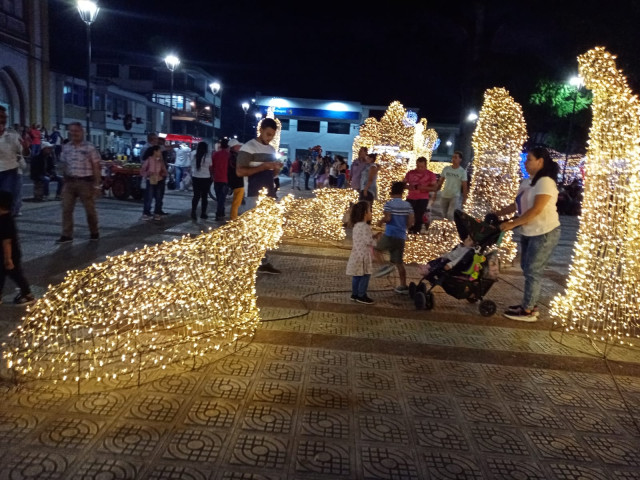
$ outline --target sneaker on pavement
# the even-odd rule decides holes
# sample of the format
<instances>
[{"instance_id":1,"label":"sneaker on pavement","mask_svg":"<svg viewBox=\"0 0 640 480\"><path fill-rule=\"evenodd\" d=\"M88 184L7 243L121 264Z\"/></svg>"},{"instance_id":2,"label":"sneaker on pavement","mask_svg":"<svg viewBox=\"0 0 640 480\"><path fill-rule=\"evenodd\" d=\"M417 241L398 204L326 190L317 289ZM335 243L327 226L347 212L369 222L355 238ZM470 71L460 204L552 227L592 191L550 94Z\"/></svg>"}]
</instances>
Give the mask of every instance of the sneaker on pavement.
<instances>
[{"instance_id":1,"label":"sneaker on pavement","mask_svg":"<svg viewBox=\"0 0 640 480\"><path fill-rule=\"evenodd\" d=\"M209 218L207 214L201 214L200 217L201 219L205 220Z\"/></svg>"},{"instance_id":2,"label":"sneaker on pavement","mask_svg":"<svg viewBox=\"0 0 640 480\"><path fill-rule=\"evenodd\" d=\"M153 216L153 220L158 221L162 220L162 215L160 214L156 214Z\"/></svg>"},{"instance_id":3,"label":"sneaker on pavement","mask_svg":"<svg viewBox=\"0 0 640 480\"><path fill-rule=\"evenodd\" d=\"M512 305L514 306L509 306L506 311L506 313L515 314L519 313L522 309L522 305ZM535 306L532 311L535 316L539 316L539 311L537 306Z\"/></svg>"},{"instance_id":4,"label":"sneaker on pavement","mask_svg":"<svg viewBox=\"0 0 640 480\"><path fill-rule=\"evenodd\" d=\"M57 239L55 243L58 244L62 244L69 243L73 241L73 239L72 237L62 236L58 239Z\"/></svg>"},{"instance_id":5,"label":"sneaker on pavement","mask_svg":"<svg viewBox=\"0 0 640 480\"><path fill-rule=\"evenodd\" d=\"M281 271L277 269L270 264L266 264L259 266L257 272L260 273L269 274L274 275L281 274Z\"/></svg>"},{"instance_id":6,"label":"sneaker on pavement","mask_svg":"<svg viewBox=\"0 0 640 480\"><path fill-rule=\"evenodd\" d=\"M407 295L409 294L409 288L406 286L398 286L394 288L394 292L397 293Z\"/></svg>"},{"instance_id":7,"label":"sneaker on pavement","mask_svg":"<svg viewBox=\"0 0 640 480\"><path fill-rule=\"evenodd\" d=\"M35 297L31 294L24 295L20 294L18 294L14 299L14 304L23 306L30 305L36 302L36 301Z\"/></svg>"},{"instance_id":8,"label":"sneaker on pavement","mask_svg":"<svg viewBox=\"0 0 640 480\"><path fill-rule=\"evenodd\" d=\"M517 311L507 311L503 314L506 318L517 321L526 322L537 322L537 315L533 312L526 312L522 307Z\"/></svg>"},{"instance_id":9,"label":"sneaker on pavement","mask_svg":"<svg viewBox=\"0 0 640 480\"><path fill-rule=\"evenodd\" d=\"M353 301L357 301L358 296L357 295L353 295L353 293L350 297L350 300Z\"/></svg>"},{"instance_id":10,"label":"sneaker on pavement","mask_svg":"<svg viewBox=\"0 0 640 480\"><path fill-rule=\"evenodd\" d=\"M95 233L90 235L90 241L98 241L99 239L99 233Z\"/></svg>"},{"instance_id":11,"label":"sneaker on pavement","mask_svg":"<svg viewBox=\"0 0 640 480\"><path fill-rule=\"evenodd\" d=\"M365 295L365 296L356 298L355 301L359 303L370 305L375 303L374 300Z\"/></svg>"},{"instance_id":12,"label":"sneaker on pavement","mask_svg":"<svg viewBox=\"0 0 640 480\"><path fill-rule=\"evenodd\" d=\"M153 218L152 216L147 214L143 214L140 218L140 220L147 221L151 220Z\"/></svg>"},{"instance_id":13,"label":"sneaker on pavement","mask_svg":"<svg viewBox=\"0 0 640 480\"><path fill-rule=\"evenodd\" d=\"M374 278L377 278L389 275L393 272L395 268L393 264L388 264L381 268L373 274Z\"/></svg>"}]
</instances>

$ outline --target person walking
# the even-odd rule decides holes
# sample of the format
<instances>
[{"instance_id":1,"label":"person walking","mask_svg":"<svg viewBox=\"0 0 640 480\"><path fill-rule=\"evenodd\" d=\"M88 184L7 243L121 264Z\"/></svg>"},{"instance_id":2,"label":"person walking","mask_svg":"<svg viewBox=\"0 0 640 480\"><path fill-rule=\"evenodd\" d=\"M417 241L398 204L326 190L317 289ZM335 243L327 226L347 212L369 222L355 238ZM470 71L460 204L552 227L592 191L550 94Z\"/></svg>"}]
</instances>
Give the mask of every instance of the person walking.
<instances>
[{"instance_id":1,"label":"person walking","mask_svg":"<svg viewBox=\"0 0 640 480\"><path fill-rule=\"evenodd\" d=\"M222 138L220 141L220 149L212 154L212 158L211 175L213 179L217 205L216 214L216 221L223 221L225 217L225 204L228 188L228 179L229 159L230 155L229 148L229 138Z\"/></svg>"},{"instance_id":2,"label":"person walking","mask_svg":"<svg viewBox=\"0 0 640 480\"><path fill-rule=\"evenodd\" d=\"M63 184L63 178L57 174L55 164L54 145L46 141L41 143L41 151L35 158L31 159L30 177L34 182L34 199L37 201L47 200L49 196L50 182L57 182L57 186L55 199L60 201ZM42 188L39 192L35 184L38 182L42 184Z\"/></svg>"},{"instance_id":3,"label":"person walking","mask_svg":"<svg viewBox=\"0 0 640 480\"><path fill-rule=\"evenodd\" d=\"M368 151L367 147L361 147L358 153L358 157L352 162L351 169L351 173L350 184L351 188L359 192L361 189L361 177L362 171L367 163L366 159Z\"/></svg>"},{"instance_id":4,"label":"person walking","mask_svg":"<svg viewBox=\"0 0 640 480\"><path fill-rule=\"evenodd\" d=\"M427 169L427 161L425 157L419 157L416 161L416 168L408 172L405 177L405 182L407 185L408 191L407 200L411 205L414 211L415 223L409 230L410 233L416 234L420 234L422 228L424 216L428 205L430 192L437 191L437 178L435 174Z\"/></svg>"},{"instance_id":5,"label":"person walking","mask_svg":"<svg viewBox=\"0 0 640 480\"><path fill-rule=\"evenodd\" d=\"M440 205L443 217L453 221L454 217L454 211L462 207L466 202L468 191L468 178L466 170L461 167L462 157L462 152L456 150L452 157L452 165L444 168L438 183L438 190L440 190L444 183L444 187L439 195L440 199ZM462 192L462 202L459 201Z\"/></svg>"},{"instance_id":6,"label":"person walking","mask_svg":"<svg viewBox=\"0 0 640 480\"><path fill-rule=\"evenodd\" d=\"M307 157L304 161L302 165L303 175L304 173L305 186L305 190L310 190L309 184L309 180L311 179L313 173L314 167L314 166L313 162L311 158Z\"/></svg>"},{"instance_id":7,"label":"person walking","mask_svg":"<svg viewBox=\"0 0 640 480\"><path fill-rule=\"evenodd\" d=\"M377 154L372 153L366 155L366 163L361 172L361 176L360 199L372 202L377 198L377 182L378 168L375 162L376 162Z\"/></svg>"},{"instance_id":8,"label":"person walking","mask_svg":"<svg viewBox=\"0 0 640 480\"><path fill-rule=\"evenodd\" d=\"M69 142L63 146L61 154L61 163L64 174L64 185L62 191L62 236L55 242L59 244L72 242L74 226L73 214L78 197L85 208L90 234L90 241L97 241L99 237L98 216L94 200L102 194L102 182L100 164L100 156L94 145L84 140L85 134L81 123L74 122L69 125Z\"/></svg>"},{"instance_id":9,"label":"person walking","mask_svg":"<svg viewBox=\"0 0 640 480\"><path fill-rule=\"evenodd\" d=\"M337 188L344 188L346 183L346 175L347 165L344 159L341 155L336 155L336 161L335 163L337 171Z\"/></svg>"},{"instance_id":10,"label":"person walking","mask_svg":"<svg viewBox=\"0 0 640 480\"><path fill-rule=\"evenodd\" d=\"M495 213L499 217L516 212L517 216L512 220L500 224L500 229L505 232L519 227L521 231L521 266L525 280L523 297L520 304L510 306L504 314L505 317L516 321L535 322L538 316L537 303L540 296L542 275L560 238L560 222L556 206L558 194L557 181L559 166L553 160L546 148L534 147L528 151L525 168L530 177L521 182L515 201Z\"/></svg>"},{"instance_id":11,"label":"person walking","mask_svg":"<svg viewBox=\"0 0 640 480\"><path fill-rule=\"evenodd\" d=\"M207 155L208 151L208 144L205 142L199 142L195 151L191 155L191 172L193 184L193 191L191 217L195 222L197 219L196 211L199 202L201 202L201 213L200 218L204 220L208 219L207 211L208 203L208 193L210 189L212 181L210 172L211 162L211 158Z\"/></svg>"},{"instance_id":12,"label":"person walking","mask_svg":"<svg viewBox=\"0 0 640 480\"><path fill-rule=\"evenodd\" d=\"M302 166L300 161L297 157L292 164L290 172L291 172L291 188L292 190L296 188L300 191L300 180L301 168Z\"/></svg>"},{"instance_id":13,"label":"person walking","mask_svg":"<svg viewBox=\"0 0 640 480\"><path fill-rule=\"evenodd\" d=\"M352 237L352 249L348 261L346 269L346 274L352 276L352 289L351 300L360 303L370 305L375 301L368 297L367 291L372 271L372 248L376 243L373 237L370 223L372 219L372 215L371 204L366 201L360 201L351 208L349 225L353 228Z\"/></svg>"},{"instance_id":14,"label":"person walking","mask_svg":"<svg viewBox=\"0 0 640 480\"><path fill-rule=\"evenodd\" d=\"M192 163L192 152L187 144L181 144L174 148L175 158L174 169L175 167L175 176L176 188L180 191L186 190L186 186L183 180L188 169Z\"/></svg>"},{"instance_id":15,"label":"person walking","mask_svg":"<svg viewBox=\"0 0 640 480\"><path fill-rule=\"evenodd\" d=\"M42 137L42 133L39 125L33 124L32 123L29 133L31 140L31 157L35 157L36 155L40 153L41 147Z\"/></svg>"},{"instance_id":16,"label":"person walking","mask_svg":"<svg viewBox=\"0 0 640 480\"><path fill-rule=\"evenodd\" d=\"M314 165L313 176L313 189L318 188L319 183L321 188L325 185L322 184L324 183L319 181L319 179L325 172L324 162L322 157L318 156L318 157L313 164Z\"/></svg>"},{"instance_id":17,"label":"person walking","mask_svg":"<svg viewBox=\"0 0 640 480\"><path fill-rule=\"evenodd\" d=\"M276 161L276 150L269 144L276 134L277 126L275 120L266 117L262 122L258 137L251 140L244 144L238 154L236 173L240 176L248 176L248 189L246 203L246 211L255 208L260 192L264 189L269 197L276 198L276 188L274 182L274 177L278 176L282 164ZM258 269L258 273L273 274L280 274L281 270L276 269L269 261L267 256Z\"/></svg>"},{"instance_id":18,"label":"person walking","mask_svg":"<svg viewBox=\"0 0 640 480\"><path fill-rule=\"evenodd\" d=\"M162 148L158 145L154 145L145 150L140 171L140 175L145 183L145 188L142 220L149 220L153 219L157 221L162 219L162 210L163 192L162 185L165 181L168 174L162 155ZM151 215L151 207L152 199L155 202L153 218Z\"/></svg>"},{"instance_id":19,"label":"person walking","mask_svg":"<svg viewBox=\"0 0 640 480\"><path fill-rule=\"evenodd\" d=\"M242 146L242 145L237 139L231 139L229 142L230 152L228 174L228 187L233 190L232 203L230 213L230 219L235 220L238 216L238 211L244 197L244 177L239 177L236 172L238 153Z\"/></svg>"},{"instance_id":20,"label":"person walking","mask_svg":"<svg viewBox=\"0 0 640 480\"><path fill-rule=\"evenodd\" d=\"M6 108L0 105L0 191L11 193L13 200L11 210L12 215L16 216L19 212L15 201L21 194L19 180L19 169L24 162L23 153L23 146L19 134L7 130L6 125L8 117Z\"/></svg>"}]
</instances>

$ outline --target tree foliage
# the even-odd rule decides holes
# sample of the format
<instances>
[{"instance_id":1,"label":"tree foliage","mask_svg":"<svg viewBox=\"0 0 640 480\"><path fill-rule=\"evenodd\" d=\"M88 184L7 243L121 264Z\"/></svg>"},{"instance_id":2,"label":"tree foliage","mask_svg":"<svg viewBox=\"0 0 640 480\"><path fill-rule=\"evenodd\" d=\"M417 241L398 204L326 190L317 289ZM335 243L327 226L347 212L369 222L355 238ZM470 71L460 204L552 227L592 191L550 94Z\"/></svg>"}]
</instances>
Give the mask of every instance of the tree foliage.
<instances>
[{"instance_id":1,"label":"tree foliage","mask_svg":"<svg viewBox=\"0 0 640 480\"><path fill-rule=\"evenodd\" d=\"M576 87L555 81L545 80L538 82L537 89L531 96L529 100L531 104L548 107L557 117L563 118L572 114L575 100L575 113L588 108L591 104L592 100L592 96L590 91L577 90Z\"/></svg>"}]
</instances>

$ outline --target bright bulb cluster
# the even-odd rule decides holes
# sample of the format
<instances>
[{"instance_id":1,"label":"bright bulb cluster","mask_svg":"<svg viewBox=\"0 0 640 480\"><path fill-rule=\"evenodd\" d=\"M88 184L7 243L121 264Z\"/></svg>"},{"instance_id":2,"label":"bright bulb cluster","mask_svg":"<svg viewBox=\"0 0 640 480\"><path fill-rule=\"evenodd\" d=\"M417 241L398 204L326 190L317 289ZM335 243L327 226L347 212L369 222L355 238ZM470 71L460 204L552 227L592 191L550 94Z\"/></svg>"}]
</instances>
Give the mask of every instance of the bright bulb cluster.
<instances>
[{"instance_id":1,"label":"bright bulb cluster","mask_svg":"<svg viewBox=\"0 0 640 480\"><path fill-rule=\"evenodd\" d=\"M30 309L21 326L12 332L8 344L3 345L3 358L18 380L90 381L109 382L125 377L134 378L149 370L164 369L169 365L190 367L227 350L238 341L253 336L259 322L259 311L256 304L256 271L267 249L276 247L283 233L284 207L269 198L263 198L257 207L222 227L194 238L185 237L117 256L79 271L70 271L62 283L50 287L43 297Z\"/></svg>"},{"instance_id":2,"label":"bright bulb cluster","mask_svg":"<svg viewBox=\"0 0 640 480\"><path fill-rule=\"evenodd\" d=\"M602 47L597 47L578 57L580 74L587 88L593 91L593 119L585 165L585 181L579 232L565 293L554 298L551 312L555 325L561 324L566 332L586 334L589 338L621 345L634 345L640 335L640 102L628 86L627 79L616 66L615 57Z\"/></svg>"},{"instance_id":3,"label":"bright bulb cluster","mask_svg":"<svg viewBox=\"0 0 640 480\"><path fill-rule=\"evenodd\" d=\"M460 241L455 224L447 220L435 220L431 222L426 234L416 235L409 235L405 244L404 259L404 264L415 263L423 265L453 249Z\"/></svg>"}]
</instances>

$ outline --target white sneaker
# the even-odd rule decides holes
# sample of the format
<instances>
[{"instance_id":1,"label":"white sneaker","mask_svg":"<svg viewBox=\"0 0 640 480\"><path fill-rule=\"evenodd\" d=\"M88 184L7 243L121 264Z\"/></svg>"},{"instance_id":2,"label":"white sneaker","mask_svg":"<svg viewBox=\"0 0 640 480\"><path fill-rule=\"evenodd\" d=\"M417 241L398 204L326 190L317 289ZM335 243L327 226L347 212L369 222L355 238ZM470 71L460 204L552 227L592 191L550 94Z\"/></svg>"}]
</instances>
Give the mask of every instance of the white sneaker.
<instances>
[{"instance_id":1,"label":"white sneaker","mask_svg":"<svg viewBox=\"0 0 640 480\"><path fill-rule=\"evenodd\" d=\"M147 221L151 220L153 217L150 215L143 214L140 218L140 220Z\"/></svg>"}]
</instances>

